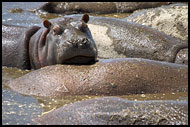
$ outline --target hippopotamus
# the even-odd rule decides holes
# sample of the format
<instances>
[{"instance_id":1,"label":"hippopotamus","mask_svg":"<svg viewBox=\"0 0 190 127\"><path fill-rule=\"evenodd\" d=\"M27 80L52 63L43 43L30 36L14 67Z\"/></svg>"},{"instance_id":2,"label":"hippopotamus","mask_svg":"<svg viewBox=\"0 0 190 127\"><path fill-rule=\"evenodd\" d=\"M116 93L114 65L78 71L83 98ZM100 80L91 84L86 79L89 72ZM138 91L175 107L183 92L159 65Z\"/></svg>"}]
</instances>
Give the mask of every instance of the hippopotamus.
<instances>
[{"instance_id":1,"label":"hippopotamus","mask_svg":"<svg viewBox=\"0 0 190 127\"><path fill-rule=\"evenodd\" d=\"M139 58L118 58L116 59L101 59L93 65L82 65L78 66L74 65L57 65L47 66L37 70L28 73L23 76L9 81L8 85L11 89L25 95L30 95L50 97L63 97L69 95L95 95L112 96L119 95L144 94L158 93L187 92L188 88L188 65L170 63L151 60Z\"/></svg>"},{"instance_id":2,"label":"hippopotamus","mask_svg":"<svg viewBox=\"0 0 190 127\"><path fill-rule=\"evenodd\" d=\"M108 17L102 17L90 16L90 20L91 19L88 23L89 28L95 41L98 51L98 58L124 58L128 57L133 58L142 58L161 61L165 61L169 62L174 63L176 59L176 55L183 49L188 48L188 44L187 42L182 40L176 39L161 32L153 28L143 25L123 20L123 19L112 18ZM66 17L79 18L82 16L80 15L70 15L66 16L63 17ZM183 59L183 58L179 60L185 61ZM180 63L184 63L182 62L177 62Z\"/></svg>"},{"instance_id":3,"label":"hippopotamus","mask_svg":"<svg viewBox=\"0 0 190 127\"><path fill-rule=\"evenodd\" d=\"M166 34L176 38L178 38L182 40L188 40L188 4L184 2L185 3L181 3L171 4L167 6L163 6L155 8L146 9L138 11L135 12L125 18L124 19L124 20L129 21L136 23L141 24L148 26L149 26L165 33Z\"/></svg>"},{"instance_id":4,"label":"hippopotamus","mask_svg":"<svg viewBox=\"0 0 190 127\"><path fill-rule=\"evenodd\" d=\"M67 14L86 13L105 14L112 13L116 13L131 12L135 10L140 9L151 8L169 4L173 2L50 2L46 3L37 9L34 10L40 12L45 11L50 13Z\"/></svg>"},{"instance_id":5,"label":"hippopotamus","mask_svg":"<svg viewBox=\"0 0 190 127\"><path fill-rule=\"evenodd\" d=\"M154 101L131 101L118 97L111 96L113 97L101 97L94 99L90 99L65 105L48 113L43 115L38 118L33 119L35 123L42 125L188 125L188 102L178 101L158 101L160 100Z\"/></svg>"},{"instance_id":6,"label":"hippopotamus","mask_svg":"<svg viewBox=\"0 0 190 127\"><path fill-rule=\"evenodd\" d=\"M34 26L27 28L27 27L8 25L2 25L2 65L4 66L21 68L22 69L38 69L45 66L57 64L90 64L96 61L97 55L97 49L93 39L90 31L87 25L89 18L88 14L84 14L81 19L63 18L55 22L47 21L49 20L44 20L42 26Z\"/></svg>"}]
</instances>

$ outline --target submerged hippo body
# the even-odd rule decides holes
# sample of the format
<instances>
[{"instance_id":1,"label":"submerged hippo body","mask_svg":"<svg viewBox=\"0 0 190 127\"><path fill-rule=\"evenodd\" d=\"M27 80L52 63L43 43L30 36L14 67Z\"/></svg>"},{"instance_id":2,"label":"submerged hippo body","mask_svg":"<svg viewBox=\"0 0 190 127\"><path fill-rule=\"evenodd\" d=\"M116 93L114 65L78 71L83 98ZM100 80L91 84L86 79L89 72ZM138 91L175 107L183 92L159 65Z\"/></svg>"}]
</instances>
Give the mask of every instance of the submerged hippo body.
<instances>
[{"instance_id":1,"label":"submerged hippo body","mask_svg":"<svg viewBox=\"0 0 190 127\"><path fill-rule=\"evenodd\" d=\"M161 61L165 61L174 63L176 58L177 53L182 49L187 48L189 44L185 43L182 43L175 39L169 36L150 27L130 22L126 22L119 19L109 18L94 18L88 23L90 24L91 23L96 25L100 25L108 27L108 36L113 40L114 50L120 54L124 54L127 57L138 58L142 58Z\"/></svg>"},{"instance_id":2,"label":"submerged hippo body","mask_svg":"<svg viewBox=\"0 0 190 127\"><path fill-rule=\"evenodd\" d=\"M130 101L117 97L102 97L100 98L87 100L73 103L74 104L69 104L52 111L33 120L38 124L43 125L188 125L188 102L172 101Z\"/></svg>"},{"instance_id":3,"label":"submerged hippo body","mask_svg":"<svg viewBox=\"0 0 190 127\"><path fill-rule=\"evenodd\" d=\"M81 20L77 19L76 21L71 18L61 18L63 19L52 23L47 20L43 22L44 27L34 26L29 28L14 26L6 25L2 25L2 66L16 67L24 69L32 69L30 68L37 69L49 65L68 63L69 64L88 64L96 60L97 54L97 49L87 25L85 24L89 21L89 17L86 13Z\"/></svg>"},{"instance_id":4,"label":"submerged hippo body","mask_svg":"<svg viewBox=\"0 0 190 127\"><path fill-rule=\"evenodd\" d=\"M58 13L67 14L84 13L90 13L101 14L116 13L131 12L135 10L140 9L151 8L169 4L172 2L49 2L45 4L38 9L36 10L41 10L38 12L45 11L51 13Z\"/></svg>"},{"instance_id":5,"label":"submerged hippo body","mask_svg":"<svg viewBox=\"0 0 190 127\"><path fill-rule=\"evenodd\" d=\"M95 64L91 65L83 65L79 66L69 65L59 65L49 66L36 70L16 79L10 81L9 86L12 89L22 94L31 95L43 96L56 97L62 97L66 95L123 95L147 93L160 93L183 92L187 92L188 80L188 66L186 65L176 64L136 58L126 58L124 59L113 59L101 60Z\"/></svg>"},{"instance_id":6,"label":"submerged hippo body","mask_svg":"<svg viewBox=\"0 0 190 127\"><path fill-rule=\"evenodd\" d=\"M179 51L183 49L188 48L188 44L187 43L180 40L178 40L167 35L157 30L150 27L126 21L120 19L104 17L98 17L92 16L90 22L89 20L88 25L97 46L98 52L100 58L118 58L118 57L122 58L126 57L137 58L142 58L161 61L165 61L173 63L175 62L176 56ZM69 16L64 16L67 17L73 17L78 18L81 16L79 15L71 15ZM103 38L102 34L106 34L105 35L108 39L101 40L101 38ZM98 31L100 29L107 29L105 33ZM112 55L110 55L115 53L116 55L112 57ZM106 54L111 54L109 55L104 55ZM97 37L99 36L100 38Z\"/></svg>"}]
</instances>

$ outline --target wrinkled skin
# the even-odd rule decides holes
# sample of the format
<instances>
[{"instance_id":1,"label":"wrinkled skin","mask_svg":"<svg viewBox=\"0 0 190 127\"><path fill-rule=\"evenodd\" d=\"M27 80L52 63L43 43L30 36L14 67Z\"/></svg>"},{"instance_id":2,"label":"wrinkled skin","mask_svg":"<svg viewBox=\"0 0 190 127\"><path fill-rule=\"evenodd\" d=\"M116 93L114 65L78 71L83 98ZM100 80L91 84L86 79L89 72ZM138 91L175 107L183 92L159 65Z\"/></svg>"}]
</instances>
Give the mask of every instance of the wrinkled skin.
<instances>
[{"instance_id":1,"label":"wrinkled skin","mask_svg":"<svg viewBox=\"0 0 190 127\"><path fill-rule=\"evenodd\" d=\"M43 27L35 26L28 28L20 27L16 26L4 25L2 27L2 65L10 67L16 67L24 69L38 69L45 66L57 64L91 64L96 61L97 53L97 49L90 32L86 23L89 21L89 17L86 13L81 20L77 19L76 21L71 18L64 18L60 21L52 22L45 20L43 23Z\"/></svg>"},{"instance_id":2,"label":"wrinkled skin","mask_svg":"<svg viewBox=\"0 0 190 127\"><path fill-rule=\"evenodd\" d=\"M74 104L69 104L52 111L38 118L34 119L37 124L44 125L188 125L188 102L168 101L130 101L117 97L102 97L100 98L87 100L73 103Z\"/></svg>"},{"instance_id":3,"label":"wrinkled skin","mask_svg":"<svg viewBox=\"0 0 190 127\"><path fill-rule=\"evenodd\" d=\"M73 66L75 65L62 65L48 66L31 72L23 76L13 80L9 81L9 87L14 90L22 94L29 95L43 96L54 97L62 97L66 95L121 95L138 94L145 93L143 94L154 93L162 93L183 92L187 92L188 84L188 66L186 65L155 61L151 60L135 58L126 58L124 59L113 59L101 60L95 64L91 65Z\"/></svg>"}]
</instances>

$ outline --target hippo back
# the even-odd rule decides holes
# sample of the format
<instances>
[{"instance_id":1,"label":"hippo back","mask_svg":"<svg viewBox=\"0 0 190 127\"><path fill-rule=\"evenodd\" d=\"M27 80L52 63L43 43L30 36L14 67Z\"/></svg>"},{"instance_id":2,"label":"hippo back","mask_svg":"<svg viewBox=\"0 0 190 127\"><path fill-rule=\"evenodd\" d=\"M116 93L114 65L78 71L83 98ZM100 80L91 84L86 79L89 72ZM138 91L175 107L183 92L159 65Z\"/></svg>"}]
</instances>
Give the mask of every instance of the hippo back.
<instances>
[{"instance_id":1,"label":"hippo back","mask_svg":"<svg viewBox=\"0 0 190 127\"><path fill-rule=\"evenodd\" d=\"M2 64L3 66L12 67L16 67L24 69L30 69L30 63L28 55L28 42L30 38L40 27L36 27L38 26L27 28L27 27L12 25L2 25Z\"/></svg>"}]
</instances>

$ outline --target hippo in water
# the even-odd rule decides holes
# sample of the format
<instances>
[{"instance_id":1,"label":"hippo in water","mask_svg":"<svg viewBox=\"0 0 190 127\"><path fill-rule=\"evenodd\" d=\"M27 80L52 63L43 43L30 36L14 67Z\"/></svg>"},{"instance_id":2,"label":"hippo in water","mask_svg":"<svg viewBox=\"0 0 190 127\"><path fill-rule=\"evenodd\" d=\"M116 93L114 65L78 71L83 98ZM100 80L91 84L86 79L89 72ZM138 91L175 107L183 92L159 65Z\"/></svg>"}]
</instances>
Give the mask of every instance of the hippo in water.
<instances>
[{"instance_id":1,"label":"hippo in water","mask_svg":"<svg viewBox=\"0 0 190 127\"><path fill-rule=\"evenodd\" d=\"M180 40L177 39L167 35L153 28L143 25L127 21L121 19L106 17L102 17L90 16L90 21L88 22L88 26L91 32L97 47L98 51L98 58L124 58L128 57L133 58L141 58L161 61L165 61L173 63L175 63L177 58L178 53L182 50L188 48L188 44L186 41ZM81 15L67 15L66 17L77 18L75 19L81 18ZM183 63L184 59L186 59L187 58L182 58L181 60L176 63ZM185 55L185 51L181 54ZM188 61L188 59L184 61Z\"/></svg>"},{"instance_id":2,"label":"hippo in water","mask_svg":"<svg viewBox=\"0 0 190 127\"><path fill-rule=\"evenodd\" d=\"M86 23L89 21L89 16L85 13L80 21L80 19L74 20L71 18L63 18L60 20L55 22L51 22L47 20L43 21L43 27L37 26L33 26L29 28L17 26L2 25L2 65L4 66L21 68L22 69L38 69L45 66L57 64L90 64L96 61L97 53L97 49L92 37L89 29Z\"/></svg>"},{"instance_id":3,"label":"hippo in water","mask_svg":"<svg viewBox=\"0 0 190 127\"><path fill-rule=\"evenodd\" d=\"M120 95L139 94L162 93L183 92L187 92L188 86L188 66L186 65L170 63L151 60L144 59L140 58L119 58L117 59L103 59L96 63L92 65L82 65L78 66L72 65L57 65L47 66L37 70L35 70L23 76L10 81L8 85L10 88L22 94L29 95L41 96L52 97L63 97L69 95L107 95L111 96Z\"/></svg>"},{"instance_id":4,"label":"hippo in water","mask_svg":"<svg viewBox=\"0 0 190 127\"><path fill-rule=\"evenodd\" d=\"M173 2L49 2L47 3L46 3L37 9L33 10L33 11L37 11L40 13L44 11L48 12L49 13L56 13L67 14L86 13L102 14L115 13L121 13L132 12L139 9L151 8L160 6L165 5L171 4Z\"/></svg>"},{"instance_id":5,"label":"hippo in water","mask_svg":"<svg viewBox=\"0 0 190 127\"><path fill-rule=\"evenodd\" d=\"M54 110L47 113L43 115L38 118L33 119L37 124L44 125L188 125L188 102L178 101L165 101L161 100L149 101L131 101L118 97L110 96L112 97L102 97L94 99L90 99L66 105Z\"/></svg>"}]
</instances>

